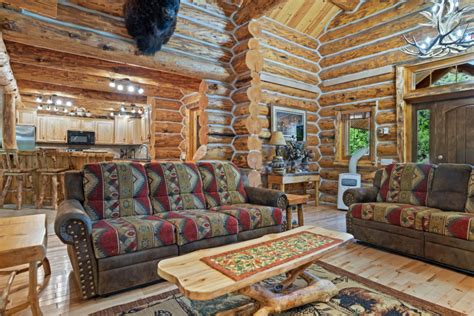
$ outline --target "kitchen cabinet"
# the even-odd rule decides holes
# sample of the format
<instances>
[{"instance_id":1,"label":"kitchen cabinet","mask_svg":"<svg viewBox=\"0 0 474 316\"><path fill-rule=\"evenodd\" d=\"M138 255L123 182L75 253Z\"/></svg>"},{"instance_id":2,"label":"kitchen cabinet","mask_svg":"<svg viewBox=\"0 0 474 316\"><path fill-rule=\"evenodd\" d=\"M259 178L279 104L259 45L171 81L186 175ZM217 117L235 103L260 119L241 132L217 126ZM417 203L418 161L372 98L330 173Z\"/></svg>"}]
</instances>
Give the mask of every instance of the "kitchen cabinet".
<instances>
[{"instance_id":1,"label":"kitchen cabinet","mask_svg":"<svg viewBox=\"0 0 474 316\"><path fill-rule=\"evenodd\" d=\"M115 138L115 144L127 144L127 140L128 122L128 117L124 116L116 116L115 119L115 126L114 130L115 130L114 134Z\"/></svg>"},{"instance_id":2,"label":"kitchen cabinet","mask_svg":"<svg viewBox=\"0 0 474 316\"><path fill-rule=\"evenodd\" d=\"M17 113L17 124L22 125L36 125L37 116L36 114L36 110L18 110Z\"/></svg>"},{"instance_id":3,"label":"kitchen cabinet","mask_svg":"<svg viewBox=\"0 0 474 316\"><path fill-rule=\"evenodd\" d=\"M80 129L81 131L96 132L97 123L96 122L94 119L81 119L80 122L81 126Z\"/></svg>"},{"instance_id":4,"label":"kitchen cabinet","mask_svg":"<svg viewBox=\"0 0 474 316\"><path fill-rule=\"evenodd\" d=\"M141 133L141 144L145 143L149 143L150 139L150 126L149 121L147 116L143 116L140 121Z\"/></svg>"},{"instance_id":5,"label":"kitchen cabinet","mask_svg":"<svg viewBox=\"0 0 474 316\"><path fill-rule=\"evenodd\" d=\"M98 120L96 123L96 144L113 144L114 142L114 121L110 120Z\"/></svg>"},{"instance_id":6,"label":"kitchen cabinet","mask_svg":"<svg viewBox=\"0 0 474 316\"><path fill-rule=\"evenodd\" d=\"M129 118L127 122L127 144L140 144L142 143L141 138L141 119L133 118Z\"/></svg>"}]
</instances>

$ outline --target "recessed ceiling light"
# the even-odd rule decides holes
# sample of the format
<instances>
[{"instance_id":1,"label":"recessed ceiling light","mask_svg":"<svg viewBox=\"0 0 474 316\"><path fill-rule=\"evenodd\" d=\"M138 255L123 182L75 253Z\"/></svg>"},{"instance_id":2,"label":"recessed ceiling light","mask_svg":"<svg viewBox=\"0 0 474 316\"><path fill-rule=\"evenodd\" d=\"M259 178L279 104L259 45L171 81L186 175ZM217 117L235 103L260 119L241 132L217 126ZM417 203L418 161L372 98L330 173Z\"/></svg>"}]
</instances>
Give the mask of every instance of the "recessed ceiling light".
<instances>
[{"instance_id":1,"label":"recessed ceiling light","mask_svg":"<svg viewBox=\"0 0 474 316\"><path fill-rule=\"evenodd\" d=\"M127 88L128 92L132 92L131 93L135 92L135 87L133 85L129 85Z\"/></svg>"},{"instance_id":2,"label":"recessed ceiling light","mask_svg":"<svg viewBox=\"0 0 474 316\"><path fill-rule=\"evenodd\" d=\"M72 106L72 102L71 101L67 101L66 104L66 106L71 107Z\"/></svg>"},{"instance_id":3,"label":"recessed ceiling light","mask_svg":"<svg viewBox=\"0 0 474 316\"><path fill-rule=\"evenodd\" d=\"M51 97L47 100L47 104L52 104L53 103L53 99Z\"/></svg>"},{"instance_id":4,"label":"recessed ceiling light","mask_svg":"<svg viewBox=\"0 0 474 316\"><path fill-rule=\"evenodd\" d=\"M139 94L143 94L144 93L144 89L143 88L139 88L138 91Z\"/></svg>"},{"instance_id":5,"label":"recessed ceiling light","mask_svg":"<svg viewBox=\"0 0 474 316\"><path fill-rule=\"evenodd\" d=\"M36 98L36 102L40 103L43 102L43 98L39 96L37 97Z\"/></svg>"},{"instance_id":6,"label":"recessed ceiling light","mask_svg":"<svg viewBox=\"0 0 474 316\"><path fill-rule=\"evenodd\" d=\"M109 87L114 88L116 87L116 84L114 80L111 80L109 83Z\"/></svg>"},{"instance_id":7,"label":"recessed ceiling light","mask_svg":"<svg viewBox=\"0 0 474 316\"><path fill-rule=\"evenodd\" d=\"M55 103L57 105L62 105L63 101L61 99L57 99Z\"/></svg>"},{"instance_id":8,"label":"recessed ceiling light","mask_svg":"<svg viewBox=\"0 0 474 316\"><path fill-rule=\"evenodd\" d=\"M123 91L124 90L124 86L122 84L118 84L120 85L117 85L117 90L119 91Z\"/></svg>"}]
</instances>

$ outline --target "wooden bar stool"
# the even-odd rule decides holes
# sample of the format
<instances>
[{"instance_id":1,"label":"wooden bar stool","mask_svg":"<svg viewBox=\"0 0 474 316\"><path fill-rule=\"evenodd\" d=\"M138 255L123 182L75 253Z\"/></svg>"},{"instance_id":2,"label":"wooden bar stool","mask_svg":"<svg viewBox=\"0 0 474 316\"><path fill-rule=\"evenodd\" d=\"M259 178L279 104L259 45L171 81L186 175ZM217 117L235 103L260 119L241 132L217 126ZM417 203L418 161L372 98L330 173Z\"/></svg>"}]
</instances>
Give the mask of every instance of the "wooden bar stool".
<instances>
[{"instance_id":1,"label":"wooden bar stool","mask_svg":"<svg viewBox=\"0 0 474 316\"><path fill-rule=\"evenodd\" d=\"M34 192L33 177L34 168L23 168L20 163L17 150L4 150L0 152L0 158L2 165L2 181L4 184L0 199L0 208L4 207L5 200L9 192L16 192L16 207L18 210L22 208L23 198L23 192ZM16 182L16 188L11 189L13 180Z\"/></svg>"},{"instance_id":2,"label":"wooden bar stool","mask_svg":"<svg viewBox=\"0 0 474 316\"><path fill-rule=\"evenodd\" d=\"M65 172L70 168L65 166L61 166L58 160L58 155L59 153L57 149L41 149L37 151L37 164L39 168L37 171L39 180L39 194L36 205L37 209L43 208L46 194L48 186L48 182L51 182L51 205L53 209L57 209L59 201L59 193L64 193L64 180Z\"/></svg>"},{"instance_id":3,"label":"wooden bar stool","mask_svg":"<svg viewBox=\"0 0 474 316\"><path fill-rule=\"evenodd\" d=\"M297 207L298 219L298 226L304 226L304 211L303 206L308 203L310 196L308 195L299 195L287 194L288 202L286 213L287 226L287 230L291 230L293 228L292 217L292 210L295 205Z\"/></svg>"}]
</instances>

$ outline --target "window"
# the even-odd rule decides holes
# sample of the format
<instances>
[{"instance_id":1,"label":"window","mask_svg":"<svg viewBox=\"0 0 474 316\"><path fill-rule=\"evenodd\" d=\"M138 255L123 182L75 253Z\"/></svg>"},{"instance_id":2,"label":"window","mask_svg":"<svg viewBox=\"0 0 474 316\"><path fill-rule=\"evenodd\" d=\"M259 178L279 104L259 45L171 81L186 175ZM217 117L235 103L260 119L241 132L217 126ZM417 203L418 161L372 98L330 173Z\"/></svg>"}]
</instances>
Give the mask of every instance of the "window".
<instances>
[{"instance_id":1,"label":"window","mask_svg":"<svg viewBox=\"0 0 474 316\"><path fill-rule=\"evenodd\" d=\"M474 60L466 63L448 66L443 68L438 69L421 71L414 74L415 78L415 90L425 88L465 83L474 82Z\"/></svg>"},{"instance_id":2,"label":"window","mask_svg":"<svg viewBox=\"0 0 474 316\"><path fill-rule=\"evenodd\" d=\"M415 127L416 134L415 145L416 152L414 156L416 158L416 162L423 163L429 163L430 159L430 127L431 109L416 109L416 129Z\"/></svg>"},{"instance_id":3,"label":"window","mask_svg":"<svg viewBox=\"0 0 474 316\"><path fill-rule=\"evenodd\" d=\"M364 159L367 160L373 160L374 158L374 124L374 112L372 108L368 108L366 109L362 109L350 111L344 111L338 112L337 119L337 151L337 160L342 161L349 160L353 154L362 149L367 148L368 152Z\"/></svg>"}]
</instances>

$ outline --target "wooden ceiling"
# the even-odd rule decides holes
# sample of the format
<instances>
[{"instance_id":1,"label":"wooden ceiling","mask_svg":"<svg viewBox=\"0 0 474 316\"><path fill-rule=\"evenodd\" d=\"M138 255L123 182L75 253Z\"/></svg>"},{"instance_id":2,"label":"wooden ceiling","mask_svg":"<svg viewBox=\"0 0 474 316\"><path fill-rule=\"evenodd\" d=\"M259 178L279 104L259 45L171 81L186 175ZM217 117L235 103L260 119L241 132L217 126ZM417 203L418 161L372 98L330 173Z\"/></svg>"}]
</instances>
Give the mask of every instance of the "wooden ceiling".
<instances>
[{"instance_id":1,"label":"wooden ceiling","mask_svg":"<svg viewBox=\"0 0 474 316\"><path fill-rule=\"evenodd\" d=\"M268 17L299 31L316 38L323 32L325 25L337 14L341 11L341 8L336 5L332 2L327 0L289 0L284 2L270 12L266 14ZM353 0L352 3L357 3L358 1Z\"/></svg>"}]
</instances>

